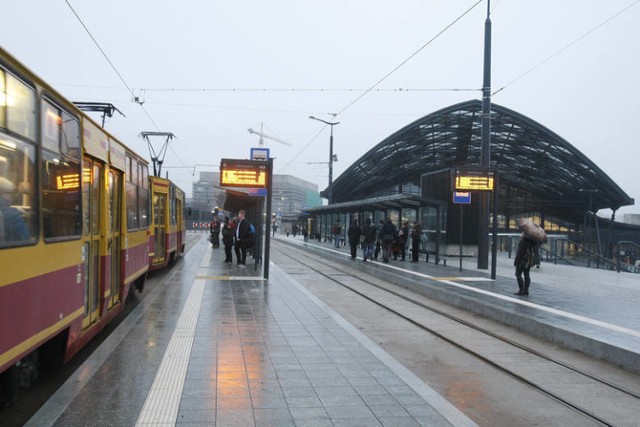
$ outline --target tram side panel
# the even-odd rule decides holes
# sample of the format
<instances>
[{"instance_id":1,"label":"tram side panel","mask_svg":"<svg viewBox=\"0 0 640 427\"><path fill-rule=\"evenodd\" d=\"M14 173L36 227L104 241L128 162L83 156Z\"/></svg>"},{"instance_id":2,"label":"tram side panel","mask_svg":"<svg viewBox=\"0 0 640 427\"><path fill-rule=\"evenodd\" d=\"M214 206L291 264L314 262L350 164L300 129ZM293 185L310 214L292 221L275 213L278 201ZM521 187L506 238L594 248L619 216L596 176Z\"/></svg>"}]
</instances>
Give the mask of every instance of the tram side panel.
<instances>
[{"instance_id":1,"label":"tram side panel","mask_svg":"<svg viewBox=\"0 0 640 427\"><path fill-rule=\"evenodd\" d=\"M31 355L44 344L54 343L55 353L68 360L112 318L120 312L131 283L143 281L148 269L148 226L141 217L148 218L148 208L139 210L148 204L148 191L141 182L146 182L146 161L128 150L0 47L0 94L3 99L11 99L13 103L4 105L0 117L0 196L2 200L0 222L0 374L10 368L23 369L26 356ZM136 227L129 227L127 215L132 205L136 209ZM134 172L138 177L130 192L124 182ZM45 356L53 352L46 351L39 354Z\"/></svg>"}]
</instances>

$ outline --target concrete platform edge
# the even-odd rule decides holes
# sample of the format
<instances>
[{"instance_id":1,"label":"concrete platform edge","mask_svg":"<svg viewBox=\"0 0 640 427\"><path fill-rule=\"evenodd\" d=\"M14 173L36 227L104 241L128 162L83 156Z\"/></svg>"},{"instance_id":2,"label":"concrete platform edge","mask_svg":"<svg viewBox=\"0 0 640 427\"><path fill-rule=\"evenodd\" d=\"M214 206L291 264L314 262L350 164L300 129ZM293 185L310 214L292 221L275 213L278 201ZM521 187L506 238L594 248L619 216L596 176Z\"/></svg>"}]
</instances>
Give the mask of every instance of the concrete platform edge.
<instances>
[{"instance_id":1,"label":"concrete platform edge","mask_svg":"<svg viewBox=\"0 0 640 427\"><path fill-rule=\"evenodd\" d=\"M434 284L426 283L405 276L401 276L376 263L352 262L348 256L341 256L321 249L309 244L304 244L307 248L331 257L336 261L371 274L371 268L376 268L376 275L381 278L397 286L402 286L420 294L438 301L479 314L532 335L583 353L592 357L607 361L630 371L640 372L640 354L634 352L614 344L576 333L552 324L543 322L525 315L491 305L483 301L454 292L439 288ZM298 244L281 239L280 242L294 246Z\"/></svg>"}]
</instances>

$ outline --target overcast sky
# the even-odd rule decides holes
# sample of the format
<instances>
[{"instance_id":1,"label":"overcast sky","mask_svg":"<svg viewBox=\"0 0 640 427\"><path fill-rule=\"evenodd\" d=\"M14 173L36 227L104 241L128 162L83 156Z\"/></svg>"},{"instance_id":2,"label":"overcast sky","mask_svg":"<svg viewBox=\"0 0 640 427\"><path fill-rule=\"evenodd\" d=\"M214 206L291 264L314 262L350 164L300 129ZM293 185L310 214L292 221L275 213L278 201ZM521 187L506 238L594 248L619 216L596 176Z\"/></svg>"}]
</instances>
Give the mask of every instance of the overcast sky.
<instances>
[{"instance_id":1,"label":"overcast sky","mask_svg":"<svg viewBox=\"0 0 640 427\"><path fill-rule=\"evenodd\" d=\"M265 133L293 143L292 147L266 140L275 161L275 173L295 175L325 188L328 181L329 128L307 118L310 114L331 121L331 113L342 112L334 129L334 150L339 160L334 166L334 179L374 145L412 121L444 107L481 96L483 39L487 2L483 1L384 81L354 104L357 98L475 4L476 0L439 1L417 0L329 0L314 2L299 0L246 1L188 0L109 0L1 0L3 13L0 45L73 101L111 102L127 116L113 116L104 127L132 148L149 158L147 144L137 136L142 131L164 131L176 134L165 159L165 170L188 194L200 171L216 171L221 158L249 158L250 148L258 145L258 137L247 132L247 128L259 129L263 122ZM506 88L492 97L493 102L517 111L550 128L589 157L625 191L640 203L639 145L640 99L640 5L637 0L492 0L492 89ZM121 75L116 74L71 9L70 4ZM522 75L587 33L585 37L516 81ZM151 121L141 106L132 101L132 93L143 101ZM622 208L619 213L640 213L640 207ZM629 6L627 10L596 29L602 23ZM158 149L162 140L152 140Z\"/></svg>"}]
</instances>

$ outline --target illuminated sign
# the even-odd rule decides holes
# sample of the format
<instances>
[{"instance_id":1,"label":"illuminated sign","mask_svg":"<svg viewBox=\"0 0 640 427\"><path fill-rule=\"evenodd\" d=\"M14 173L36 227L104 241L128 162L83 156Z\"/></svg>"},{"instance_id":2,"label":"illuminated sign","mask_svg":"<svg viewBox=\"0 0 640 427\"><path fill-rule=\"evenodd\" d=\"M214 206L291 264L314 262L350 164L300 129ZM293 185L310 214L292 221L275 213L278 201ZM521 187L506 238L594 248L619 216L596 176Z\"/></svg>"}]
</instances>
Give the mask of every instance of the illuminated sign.
<instances>
[{"instance_id":1,"label":"illuminated sign","mask_svg":"<svg viewBox=\"0 0 640 427\"><path fill-rule=\"evenodd\" d=\"M454 180L453 185L453 189L460 192L471 191L494 191L495 187L495 171L488 169L474 168L476 169L455 169L453 176Z\"/></svg>"},{"instance_id":2,"label":"illuminated sign","mask_svg":"<svg viewBox=\"0 0 640 427\"><path fill-rule=\"evenodd\" d=\"M252 188L266 188L268 183L268 170L267 163L262 161L239 160L231 159L222 159L220 167L220 185L222 186Z\"/></svg>"},{"instance_id":3,"label":"illuminated sign","mask_svg":"<svg viewBox=\"0 0 640 427\"><path fill-rule=\"evenodd\" d=\"M78 188L80 184L79 174L66 174L68 175L56 176L56 185L58 190L62 190Z\"/></svg>"}]
</instances>

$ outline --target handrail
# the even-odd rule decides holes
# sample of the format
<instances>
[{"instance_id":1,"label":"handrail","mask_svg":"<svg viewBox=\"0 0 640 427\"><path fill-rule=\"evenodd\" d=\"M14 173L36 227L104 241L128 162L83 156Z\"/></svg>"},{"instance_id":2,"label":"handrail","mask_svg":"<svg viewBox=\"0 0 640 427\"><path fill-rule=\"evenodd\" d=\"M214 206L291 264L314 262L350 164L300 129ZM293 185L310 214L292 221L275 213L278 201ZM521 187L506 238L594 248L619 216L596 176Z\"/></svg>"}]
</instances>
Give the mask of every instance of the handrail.
<instances>
[{"instance_id":1,"label":"handrail","mask_svg":"<svg viewBox=\"0 0 640 427\"><path fill-rule=\"evenodd\" d=\"M616 257L616 266L617 272L621 272L620 251L620 246L623 244L628 244L637 248L640 250L640 245L632 241L618 241L614 246L616 250L615 255L616 253L615 259ZM623 269L628 272L633 270L627 269Z\"/></svg>"},{"instance_id":2,"label":"handrail","mask_svg":"<svg viewBox=\"0 0 640 427\"><path fill-rule=\"evenodd\" d=\"M604 264L608 264L614 267L618 267L618 263L609 259L586 247L578 243L567 238L562 238L554 240L554 248L557 254L557 246L559 242L563 242L565 241L581 249L589 255L588 261L588 265L590 268L591 260L591 256L595 257L597 264L596 268L600 267L599 263L601 260Z\"/></svg>"}]
</instances>

